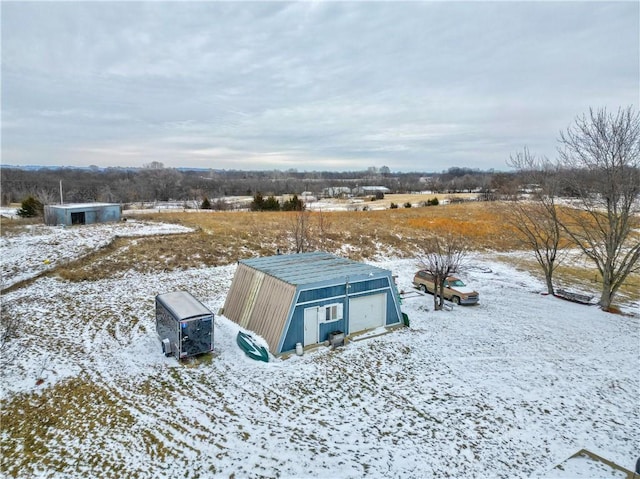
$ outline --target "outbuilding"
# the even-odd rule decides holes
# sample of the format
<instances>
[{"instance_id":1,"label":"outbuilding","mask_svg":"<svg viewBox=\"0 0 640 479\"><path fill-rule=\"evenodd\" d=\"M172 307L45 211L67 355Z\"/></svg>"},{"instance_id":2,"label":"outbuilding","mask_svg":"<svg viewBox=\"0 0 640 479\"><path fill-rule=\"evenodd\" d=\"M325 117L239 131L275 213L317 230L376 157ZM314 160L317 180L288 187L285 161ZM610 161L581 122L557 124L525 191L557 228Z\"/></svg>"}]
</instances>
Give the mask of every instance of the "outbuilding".
<instances>
[{"instance_id":1,"label":"outbuilding","mask_svg":"<svg viewBox=\"0 0 640 479\"><path fill-rule=\"evenodd\" d=\"M389 194L391 190L389 188L382 186L360 186L353 189L351 193L355 196L375 195L376 193Z\"/></svg>"},{"instance_id":2,"label":"outbuilding","mask_svg":"<svg viewBox=\"0 0 640 479\"><path fill-rule=\"evenodd\" d=\"M298 342L305 346L324 342L340 332L348 336L365 330L401 324L402 318L398 294L391 271L322 252L312 252L247 259L239 261L237 269L224 305L224 315L244 328L253 331L265 339L272 354L278 354L296 349Z\"/></svg>"},{"instance_id":3,"label":"outbuilding","mask_svg":"<svg viewBox=\"0 0 640 479\"><path fill-rule=\"evenodd\" d=\"M45 205L44 210L44 220L45 224L50 226L63 225L67 226L85 224L89 224L120 221L121 215L121 207L119 204L101 203L77 203L75 204Z\"/></svg>"}]
</instances>

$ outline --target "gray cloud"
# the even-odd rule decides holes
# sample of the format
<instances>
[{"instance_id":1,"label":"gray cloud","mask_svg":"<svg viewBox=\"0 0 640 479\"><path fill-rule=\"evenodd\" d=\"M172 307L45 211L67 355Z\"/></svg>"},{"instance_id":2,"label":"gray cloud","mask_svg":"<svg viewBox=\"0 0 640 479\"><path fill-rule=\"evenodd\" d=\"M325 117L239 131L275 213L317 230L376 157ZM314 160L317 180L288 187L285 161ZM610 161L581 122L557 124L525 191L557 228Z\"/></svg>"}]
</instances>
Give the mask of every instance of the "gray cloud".
<instances>
[{"instance_id":1,"label":"gray cloud","mask_svg":"<svg viewBox=\"0 0 640 479\"><path fill-rule=\"evenodd\" d=\"M136 166L159 160L166 165L223 168L355 169L385 165L394 170L441 170L453 166L504 169L509 155L527 144L532 151L554 157L558 132L590 107L638 105L639 59L639 3L581 2L326 2L107 2L5 2L2 7L2 160L4 164Z\"/></svg>"}]
</instances>

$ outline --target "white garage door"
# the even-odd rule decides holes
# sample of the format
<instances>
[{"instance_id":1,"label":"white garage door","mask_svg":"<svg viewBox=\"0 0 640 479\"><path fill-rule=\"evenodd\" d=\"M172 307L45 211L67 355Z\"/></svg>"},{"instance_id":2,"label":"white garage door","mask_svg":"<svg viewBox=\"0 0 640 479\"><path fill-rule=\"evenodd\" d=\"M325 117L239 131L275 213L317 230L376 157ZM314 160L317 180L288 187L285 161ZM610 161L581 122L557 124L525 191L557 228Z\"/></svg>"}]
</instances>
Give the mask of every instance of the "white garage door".
<instances>
[{"instance_id":1,"label":"white garage door","mask_svg":"<svg viewBox=\"0 0 640 479\"><path fill-rule=\"evenodd\" d=\"M371 295L358 298L350 298L349 303L349 332L350 334L355 332L378 327L383 326L386 313L386 293L381 294Z\"/></svg>"}]
</instances>

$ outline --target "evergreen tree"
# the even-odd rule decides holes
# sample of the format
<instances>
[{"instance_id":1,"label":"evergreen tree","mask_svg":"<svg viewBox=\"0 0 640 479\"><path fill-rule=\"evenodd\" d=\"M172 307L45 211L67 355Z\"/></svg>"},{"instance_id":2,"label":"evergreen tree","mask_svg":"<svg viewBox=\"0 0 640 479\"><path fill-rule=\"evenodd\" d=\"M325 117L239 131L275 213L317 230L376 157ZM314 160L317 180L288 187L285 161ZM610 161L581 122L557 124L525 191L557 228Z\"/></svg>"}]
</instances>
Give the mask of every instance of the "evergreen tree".
<instances>
[{"instance_id":1,"label":"evergreen tree","mask_svg":"<svg viewBox=\"0 0 640 479\"><path fill-rule=\"evenodd\" d=\"M286 201L282 205L282 211L300 211L304 210L304 202L297 197L297 195L293 195L293 197Z\"/></svg>"},{"instance_id":2,"label":"evergreen tree","mask_svg":"<svg viewBox=\"0 0 640 479\"><path fill-rule=\"evenodd\" d=\"M265 201L262 194L258 191L254 196L253 200L250 205L250 209L253 211L260 211L264 210L264 207Z\"/></svg>"},{"instance_id":3,"label":"evergreen tree","mask_svg":"<svg viewBox=\"0 0 640 479\"><path fill-rule=\"evenodd\" d=\"M205 196L201 204L201 209L212 209L212 206L209 199L206 197Z\"/></svg>"},{"instance_id":4,"label":"evergreen tree","mask_svg":"<svg viewBox=\"0 0 640 479\"><path fill-rule=\"evenodd\" d=\"M17 215L24 218L29 218L43 215L44 205L37 199L32 196L30 196L21 202L21 208L17 210Z\"/></svg>"},{"instance_id":5,"label":"evergreen tree","mask_svg":"<svg viewBox=\"0 0 640 479\"><path fill-rule=\"evenodd\" d=\"M270 211L278 211L282 208L280 208L280 204L276 198L273 195L268 197L263 206L263 210Z\"/></svg>"}]
</instances>

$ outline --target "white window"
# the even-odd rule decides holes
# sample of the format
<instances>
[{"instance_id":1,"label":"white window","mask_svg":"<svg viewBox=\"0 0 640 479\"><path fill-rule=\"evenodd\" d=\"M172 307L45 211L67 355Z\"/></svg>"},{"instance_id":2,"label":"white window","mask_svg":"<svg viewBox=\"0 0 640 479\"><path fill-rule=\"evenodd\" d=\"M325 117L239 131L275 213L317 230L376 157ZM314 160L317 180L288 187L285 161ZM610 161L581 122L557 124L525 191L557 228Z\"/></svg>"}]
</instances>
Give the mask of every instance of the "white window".
<instances>
[{"instance_id":1,"label":"white window","mask_svg":"<svg viewBox=\"0 0 640 479\"><path fill-rule=\"evenodd\" d=\"M320 308L320 319L326 322L336 321L342 319L343 315L343 306L340 302L336 304L328 305ZM322 310L324 310L324 314L322 314Z\"/></svg>"}]
</instances>

